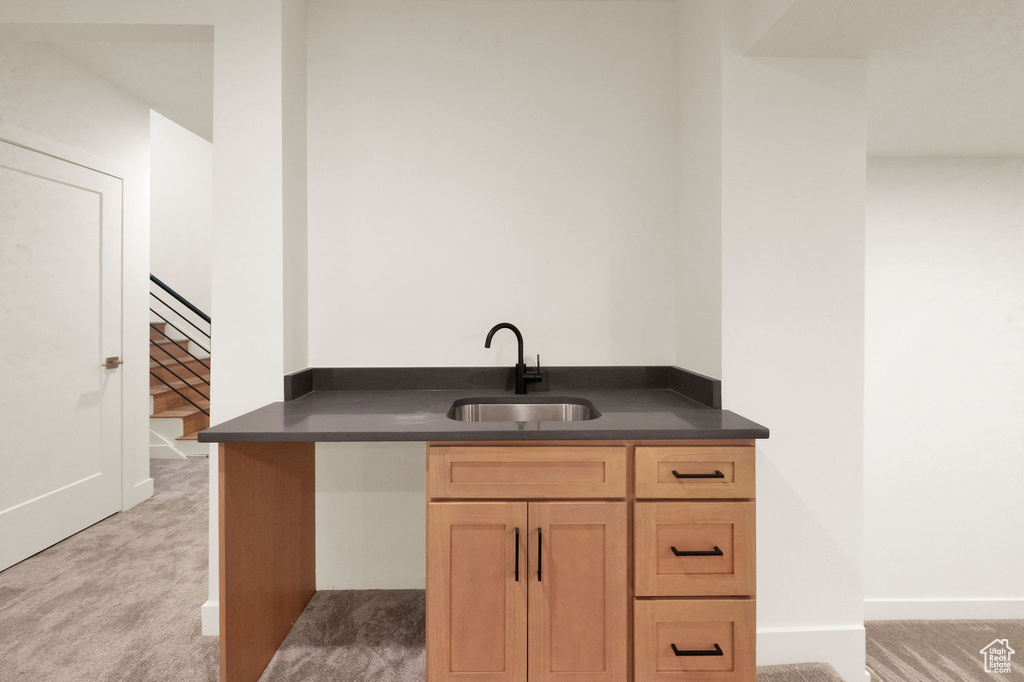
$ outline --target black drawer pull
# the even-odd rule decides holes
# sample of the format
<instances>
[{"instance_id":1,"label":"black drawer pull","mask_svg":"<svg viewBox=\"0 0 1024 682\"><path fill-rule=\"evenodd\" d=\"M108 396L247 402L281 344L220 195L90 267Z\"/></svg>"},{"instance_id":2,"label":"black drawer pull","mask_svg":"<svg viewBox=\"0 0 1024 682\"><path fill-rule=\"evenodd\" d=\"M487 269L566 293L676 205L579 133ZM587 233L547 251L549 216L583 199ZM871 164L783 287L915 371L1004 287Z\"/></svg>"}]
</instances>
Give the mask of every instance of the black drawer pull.
<instances>
[{"instance_id":1,"label":"black drawer pull","mask_svg":"<svg viewBox=\"0 0 1024 682\"><path fill-rule=\"evenodd\" d=\"M675 656L723 656L724 654L722 649L716 642L714 645L714 650L679 650L674 643L670 645Z\"/></svg>"},{"instance_id":2,"label":"black drawer pull","mask_svg":"<svg viewBox=\"0 0 1024 682\"><path fill-rule=\"evenodd\" d=\"M714 546L713 550L703 551L681 551L672 545L671 549L674 555L678 557L685 556L723 556L724 554L722 550L718 546Z\"/></svg>"},{"instance_id":3,"label":"black drawer pull","mask_svg":"<svg viewBox=\"0 0 1024 682\"><path fill-rule=\"evenodd\" d=\"M519 553L520 531L519 527L515 527L515 565L514 569L515 573L515 581L518 582L519 580Z\"/></svg>"},{"instance_id":4,"label":"black drawer pull","mask_svg":"<svg viewBox=\"0 0 1024 682\"><path fill-rule=\"evenodd\" d=\"M678 479L714 479L725 478L725 475L721 471L717 470L712 474L682 474L674 470L671 473Z\"/></svg>"},{"instance_id":5,"label":"black drawer pull","mask_svg":"<svg viewBox=\"0 0 1024 682\"><path fill-rule=\"evenodd\" d=\"M542 530L538 526L538 537L537 576L538 582L542 581Z\"/></svg>"}]
</instances>

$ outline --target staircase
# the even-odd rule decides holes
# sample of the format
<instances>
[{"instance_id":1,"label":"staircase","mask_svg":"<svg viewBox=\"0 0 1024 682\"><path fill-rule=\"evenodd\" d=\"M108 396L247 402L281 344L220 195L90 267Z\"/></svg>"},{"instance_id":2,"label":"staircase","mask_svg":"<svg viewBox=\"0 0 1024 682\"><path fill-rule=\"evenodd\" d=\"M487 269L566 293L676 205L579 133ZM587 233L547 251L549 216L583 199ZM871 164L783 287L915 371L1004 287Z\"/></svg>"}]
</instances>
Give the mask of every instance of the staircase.
<instances>
[{"instance_id":1,"label":"staircase","mask_svg":"<svg viewBox=\"0 0 1024 682\"><path fill-rule=\"evenodd\" d=\"M209 445L198 443L198 432L209 427L210 397L210 375L209 332L203 331L202 326L209 327L209 318L152 275L151 280L158 285L156 292L151 291L150 354L150 458L178 459L209 456Z\"/></svg>"}]
</instances>

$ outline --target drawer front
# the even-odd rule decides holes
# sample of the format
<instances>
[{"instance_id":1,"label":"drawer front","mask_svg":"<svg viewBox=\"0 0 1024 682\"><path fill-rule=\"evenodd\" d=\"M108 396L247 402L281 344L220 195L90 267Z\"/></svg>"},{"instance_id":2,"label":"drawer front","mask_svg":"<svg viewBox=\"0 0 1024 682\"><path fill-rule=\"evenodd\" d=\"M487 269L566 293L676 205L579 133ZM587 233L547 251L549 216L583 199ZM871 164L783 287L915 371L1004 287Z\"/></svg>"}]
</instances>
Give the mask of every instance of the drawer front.
<instances>
[{"instance_id":1,"label":"drawer front","mask_svg":"<svg viewBox=\"0 0 1024 682\"><path fill-rule=\"evenodd\" d=\"M638 498L753 498L755 494L754 463L754 446L637 446L636 451L636 494Z\"/></svg>"},{"instance_id":2,"label":"drawer front","mask_svg":"<svg viewBox=\"0 0 1024 682\"><path fill-rule=\"evenodd\" d=\"M698 600L637 600L635 604L635 682L755 682L755 600L724 599L720 600Z\"/></svg>"},{"instance_id":3,"label":"drawer front","mask_svg":"<svg viewBox=\"0 0 1024 682\"><path fill-rule=\"evenodd\" d=\"M709 502L639 502L635 503L634 528L635 591L638 596L726 596L755 594L755 508L753 502Z\"/></svg>"},{"instance_id":4,"label":"drawer front","mask_svg":"<svg viewBox=\"0 0 1024 682\"><path fill-rule=\"evenodd\" d=\"M626 494L626 446L513 446L428 446L427 493L432 499L499 499L624 498Z\"/></svg>"}]
</instances>

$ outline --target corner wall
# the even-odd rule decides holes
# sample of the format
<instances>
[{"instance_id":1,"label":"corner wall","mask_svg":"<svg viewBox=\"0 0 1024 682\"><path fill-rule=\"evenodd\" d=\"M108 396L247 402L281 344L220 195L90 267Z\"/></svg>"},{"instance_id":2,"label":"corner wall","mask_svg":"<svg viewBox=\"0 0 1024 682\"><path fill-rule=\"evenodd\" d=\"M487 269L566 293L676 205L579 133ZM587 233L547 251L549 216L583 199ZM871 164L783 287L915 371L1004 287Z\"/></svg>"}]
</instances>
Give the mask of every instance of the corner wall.
<instances>
[{"instance_id":1,"label":"corner wall","mask_svg":"<svg viewBox=\"0 0 1024 682\"><path fill-rule=\"evenodd\" d=\"M688 0L677 4L677 62L678 66L676 183L678 187L674 301L675 315L675 365L715 377L722 377L722 232L722 64L723 8L719 0Z\"/></svg>"},{"instance_id":2,"label":"corner wall","mask_svg":"<svg viewBox=\"0 0 1024 682\"><path fill-rule=\"evenodd\" d=\"M211 310L211 241L213 222L213 198L212 194L213 148L211 143L154 111L150 116L151 142L151 189L150 271L206 313Z\"/></svg>"},{"instance_id":3,"label":"corner wall","mask_svg":"<svg viewBox=\"0 0 1024 682\"><path fill-rule=\"evenodd\" d=\"M865 679L863 612L863 445L865 120L865 68L862 60L750 59L727 51L723 56L722 329L723 392L729 408L771 427L771 439L758 442L758 664L826 660L850 681Z\"/></svg>"},{"instance_id":4,"label":"corner wall","mask_svg":"<svg viewBox=\"0 0 1024 682\"><path fill-rule=\"evenodd\" d=\"M212 298L216 360L211 365L211 423L216 424L282 398L285 356L284 309L285 272L283 251L284 237L283 49L284 17L283 0L225 0L216 4L214 56L214 206ZM217 445L210 448L210 549L209 600L202 607L204 635L219 634L219 457Z\"/></svg>"},{"instance_id":5,"label":"corner wall","mask_svg":"<svg viewBox=\"0 0 1024 682\"><path fill-rule=\"evenodd\" d=\"M865 584L867 619L1024 619L1024 517L1021 513L1020 481L1024 481L1020 444L1024 438L1024 177L1024 158L875 158L868 163L865 472L866 516Z\"/></svg>"}]
</instances>

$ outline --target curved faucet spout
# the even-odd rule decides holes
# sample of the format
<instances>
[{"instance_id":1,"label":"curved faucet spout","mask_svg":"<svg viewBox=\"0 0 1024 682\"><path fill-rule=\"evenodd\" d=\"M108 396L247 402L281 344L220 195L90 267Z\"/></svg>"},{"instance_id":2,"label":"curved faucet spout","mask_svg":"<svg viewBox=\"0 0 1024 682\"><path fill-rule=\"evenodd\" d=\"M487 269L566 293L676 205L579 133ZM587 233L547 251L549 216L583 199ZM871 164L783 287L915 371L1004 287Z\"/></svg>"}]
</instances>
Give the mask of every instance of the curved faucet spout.
<instances>
[{"instance_id":1,"label":"curved faucet spout","mask_svg":"<svg viewBox=\"0 0 1024 682\"><path fill-rule=\"evenodd\" d=\"M522 335L518 328L510 323L504 322L496 325L488 332L485 342L485 348L490 348L492 339L495 333L502 329L509 329L515 334L518 345L518 364L524 364L524 344Z\"/></svg>"},{"instance_id":2,"label":"curved faucet spout","mask_svg":"<svg viewBox=\"0 0 1024 682\"><path fill-rule=\"evenodd\" d=\"M540 358L538 354L538 362L536 370L528 370L524 362L524 345L522 335L516 326L510 323L504 322L496 325L488 332L485 342L485 348L489 348L494 334L501 329L509 329L516 335L518 346L518 361L514 369L515 383L515 394L527 394L526 383L543 381L543 376L540 367Z\"/></svg>"}]
</instances>

